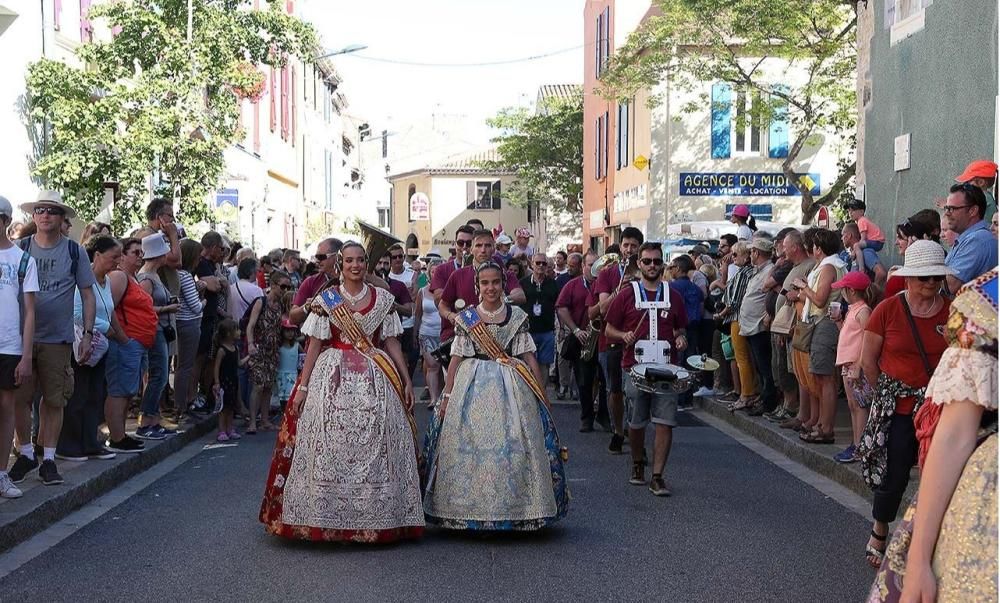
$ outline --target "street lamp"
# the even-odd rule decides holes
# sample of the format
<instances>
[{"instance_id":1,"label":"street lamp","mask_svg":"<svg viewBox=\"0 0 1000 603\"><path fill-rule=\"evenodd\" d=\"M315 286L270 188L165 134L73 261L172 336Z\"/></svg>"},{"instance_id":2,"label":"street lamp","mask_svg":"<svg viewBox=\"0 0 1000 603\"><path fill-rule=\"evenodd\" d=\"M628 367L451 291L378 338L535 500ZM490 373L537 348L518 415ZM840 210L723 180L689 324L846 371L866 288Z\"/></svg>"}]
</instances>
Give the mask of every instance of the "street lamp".
<instances>
[{"instance_id":1,"label":"street lamp","mask_svg":"<svg viewBox=\"0 0 1000 603\"><path fill-rule=\"evenodd\" d=\"M359 44L352 44L343 48L312 58L313 62L326 58L334 56L356 52L368 48L367 45Z\"/></svg>"}]
</instances>

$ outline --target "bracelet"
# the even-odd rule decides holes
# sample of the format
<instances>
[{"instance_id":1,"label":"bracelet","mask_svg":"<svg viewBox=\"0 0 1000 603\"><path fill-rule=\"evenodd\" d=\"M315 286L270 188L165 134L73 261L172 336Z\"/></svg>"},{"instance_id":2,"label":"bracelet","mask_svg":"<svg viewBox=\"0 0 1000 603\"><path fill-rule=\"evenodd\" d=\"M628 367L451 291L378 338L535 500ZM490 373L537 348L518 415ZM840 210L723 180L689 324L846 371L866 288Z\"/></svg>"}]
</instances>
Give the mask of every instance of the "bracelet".
<instances>
[{"instance_id":1,"label":"bracelet","mask_svg":"<svg viewBox=\"0 0 1000 603\"><path fill-rule=\"evenodd\" d=\"M308 386L301 385L297 388L299 392L300 391L308 393L309 389L308 390Z\"/></svg>"},{"instance_id":2,"label":"bracelet","mask_svg":"<svg viewBox=\"0 0 1000 603\"><path fill-rule=\"evenodd\" d=\"M449 393L445 393L441 395L441 399L444 400L449 400L451 396L451 394Z\"/></svg>"}]
</instances>

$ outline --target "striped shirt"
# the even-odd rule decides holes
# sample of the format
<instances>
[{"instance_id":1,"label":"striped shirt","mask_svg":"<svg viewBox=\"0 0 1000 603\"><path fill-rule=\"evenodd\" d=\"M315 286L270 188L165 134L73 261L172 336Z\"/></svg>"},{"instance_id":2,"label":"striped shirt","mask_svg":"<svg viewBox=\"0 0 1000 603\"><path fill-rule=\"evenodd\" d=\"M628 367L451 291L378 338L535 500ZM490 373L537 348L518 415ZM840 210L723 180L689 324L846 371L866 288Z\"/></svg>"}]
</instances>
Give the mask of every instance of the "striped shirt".
<instances>
[{"instance_id":1,"label":"striped shirt","mask_svg":"<svg viewBox=\"0 0 1000 603\"><path fill-rule=\"evenodd\" d=\"M752 265L748 265L739 269L737 273L730 279L726 286L723 302L729 310L728 314L724 321L724 324L730 324L738 319L741 304L746 293L749 280L753 276L755 269Z\"/></svg>"},{"instance_id":2,"label":"striped shirt","mask_svg":"<svg viewBox=\"0 0 1000 603\"><path fill-rule=\"evenodd\" d=\"M180 307L175 318L179 321L184 321L201 320L204 304L197 290L194 279L190 272L183 270L178 270L178 275L180 283Z\"/></svg>"}]
</instances>

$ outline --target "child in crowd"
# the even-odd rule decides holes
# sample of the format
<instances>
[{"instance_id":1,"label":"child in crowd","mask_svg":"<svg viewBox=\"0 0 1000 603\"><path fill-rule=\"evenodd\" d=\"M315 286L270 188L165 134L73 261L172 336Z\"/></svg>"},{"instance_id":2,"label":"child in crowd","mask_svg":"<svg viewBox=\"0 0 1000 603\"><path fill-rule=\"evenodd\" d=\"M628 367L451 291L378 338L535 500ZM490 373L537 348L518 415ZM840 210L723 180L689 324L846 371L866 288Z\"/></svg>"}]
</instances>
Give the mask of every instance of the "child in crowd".
<instances>
[{"instance_id":1,"label":"child in crowd","mask_svg":"<svg viewBox=\"0 0 1000 603\"><path fill-rule=\"evenodd\" d=\"M276 391L281 409L284 410L289 399L298 377L300 350L298 328L285 317L282 322L282 336L278 362Z\"/></svg>"},{"instance_id":2,"label":"child in crowd","mask_svg":"<svg viewBox=\"0 0 1000 603\"><path fill-rule=\"evenodd\" d=\"M832 288L842 290L847 305L846 316L843 312L841 304L831 304L831 318L838 322L840 329L837 351L836 365L840 366L851 417L852 431L852 443L844 450L833 457L840 463L852 463L860 460L857 450L868 416L868 408L871 403L871 387L864 378L861 369L861 354L863 334L871 313L872 295L870 278L863 272L854 271L848 273L840 280L832 284Z\"/></svg>"},{"instance_id":3,"label":"child in crowd","mask_svg":"<svg viewBox=\"0 0 1000 603\"><path fill-rule=\"evenodd\" d=\"M250 356L240 357L238 343L240 332L237 323L230 319L223 319L217 326L215 337L216 356L215 354L213 391L216 402L216 412L219 412L217 441L224 442L241 438L234 425L234 414L238 406L238 389L239 383L238 368L248 362Z\"/></svg>"},{"instance_id":4,"label":"child in crowd","mask_svg":"<svg viewBox=\"0 0 1000 603\"><path fill-rule=\"evenodd\" d=\"M875 261L867 261L865 257L865 249L870 250L869 254L875 254L883 249L885 242L885 235L876 224L866 217L866 203L861 200L855 200L847 205L850 218L857 224L861 239L854 245L853 252L860 271L864 271L874 265Z\"/></svg>"}]
</instances>

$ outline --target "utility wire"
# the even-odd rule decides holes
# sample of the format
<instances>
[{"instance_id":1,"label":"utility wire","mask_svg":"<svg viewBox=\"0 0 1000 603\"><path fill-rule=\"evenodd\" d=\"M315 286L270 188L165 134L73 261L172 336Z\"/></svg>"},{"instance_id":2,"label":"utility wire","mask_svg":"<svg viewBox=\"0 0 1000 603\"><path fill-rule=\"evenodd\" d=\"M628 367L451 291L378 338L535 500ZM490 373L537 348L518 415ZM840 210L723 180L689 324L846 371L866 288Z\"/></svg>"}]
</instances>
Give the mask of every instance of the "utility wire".
<instances>
[{"instance_id":1,"label":"utility wire","mask_svg":"<svg viewBox=\"0 0 1000 603\"><path fill-rule=\"evenodd\" d=\"M553 51L546 53L513 59L472 63L439 63L401 60L369 56L355 53L344 55L346 57L351 57L376 62L409 66L426 67L460 68L483 67L507 65L533 61L571 52L585 47L587 45L580 45Z\"/></svg>"}]
</instances>

